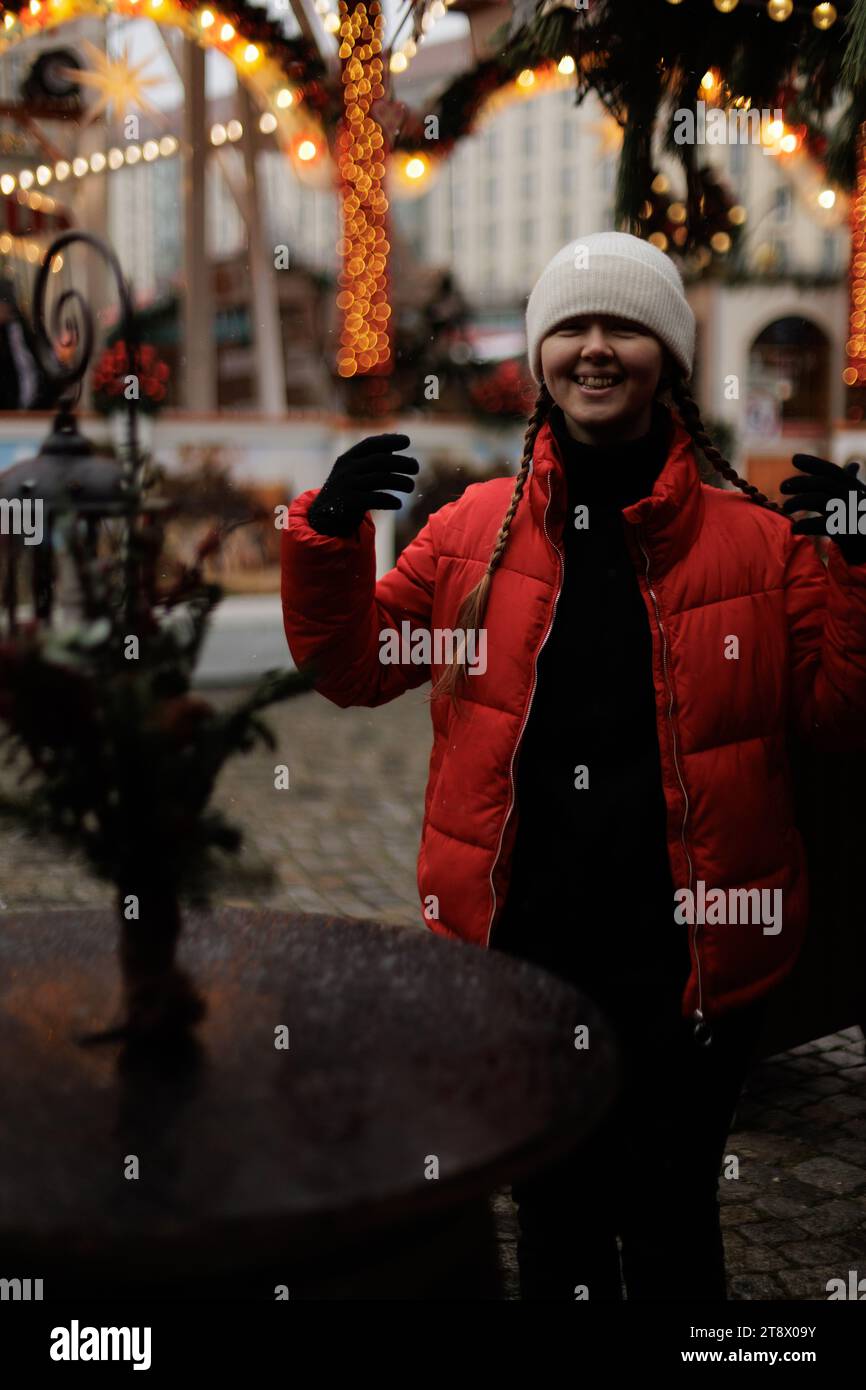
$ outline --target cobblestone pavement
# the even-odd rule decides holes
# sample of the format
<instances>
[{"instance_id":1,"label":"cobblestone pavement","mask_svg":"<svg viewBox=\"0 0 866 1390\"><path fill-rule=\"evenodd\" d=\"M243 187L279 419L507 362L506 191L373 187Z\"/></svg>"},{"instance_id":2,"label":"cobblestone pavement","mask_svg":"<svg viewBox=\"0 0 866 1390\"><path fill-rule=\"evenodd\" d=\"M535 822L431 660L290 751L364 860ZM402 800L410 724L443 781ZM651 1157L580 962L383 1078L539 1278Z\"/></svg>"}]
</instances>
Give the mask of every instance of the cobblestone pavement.
<instances>
[{"instance_id":1,"label":"cobblestone pavement","mask_svg":"<svg viewBox=\"0 0 866 1390\"><path fill-rule=\"evenodd\" d=\"M246 832L251 848L273 863L278 875L273 891L256 899L278 908L370 916L424 930L415 885L415 865L430 744L429 715L422 689L379 709L340 710L312 692L267 713L279 747L235 759L223 773L216 800ZM850 1268L866 1278L866 1065L860 1030L850 1029L765 1061L751 1071L726 1151L739 1155L740 1178L720 1183L731 1298L743 1300L825 1300L827 1279L847 1276ZM10 909L110 904L111 893L66 854L7 828L0 830L0 903ZM518 1297L515 1246L516 1215L506 1187L493 1196L507 1297ZM280 762L289 766L289 791L274 789L274 766ZM250 898L222 893L224 901L245 902ZM220 704L231 696L209 693Z\"/></svg>"}]
</instances>

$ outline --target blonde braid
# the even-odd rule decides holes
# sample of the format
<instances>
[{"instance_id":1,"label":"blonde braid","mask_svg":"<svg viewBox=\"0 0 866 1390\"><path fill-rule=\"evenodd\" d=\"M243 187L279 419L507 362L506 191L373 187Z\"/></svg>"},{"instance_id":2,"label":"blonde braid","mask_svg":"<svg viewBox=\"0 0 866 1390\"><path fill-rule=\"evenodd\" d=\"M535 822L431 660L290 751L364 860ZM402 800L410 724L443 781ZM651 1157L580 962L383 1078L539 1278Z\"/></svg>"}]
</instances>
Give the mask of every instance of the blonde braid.
<instances>
[{"instance_id":1,"label":"blonde braid","mask_svg":"<svg viewBox=\"0 0 866 1390\"><path fill-rule=\"evenodd\" d=\"M749 500L768 509L781 513L782 509L757 488L743 479L715 446L703 423L698 406L681 375L675 374L670 384L671 395L689 435L714 468L727 480L731 482L748 496Z\"/></svg>"},{"instance_id":2,"label":"blonde braid","mask_svg":"<svg viewBox=\"0 0 866 1390\"><path fill-rule=\"evenodd\" d=\"M509 505L500 527L484 574L475 586L462 600L455 626L461 633L480 629L486 609L492 578L504 555L512 523L522 496L529 473L538 434L554 402L546 386L542 382L528 422L524 438L523 453ZM465 663L461 660L465 647L465 635L455 659L445 668L427 698L429 702L447 694L455 708L466 678Z\"/></svg>"}]
</instances>

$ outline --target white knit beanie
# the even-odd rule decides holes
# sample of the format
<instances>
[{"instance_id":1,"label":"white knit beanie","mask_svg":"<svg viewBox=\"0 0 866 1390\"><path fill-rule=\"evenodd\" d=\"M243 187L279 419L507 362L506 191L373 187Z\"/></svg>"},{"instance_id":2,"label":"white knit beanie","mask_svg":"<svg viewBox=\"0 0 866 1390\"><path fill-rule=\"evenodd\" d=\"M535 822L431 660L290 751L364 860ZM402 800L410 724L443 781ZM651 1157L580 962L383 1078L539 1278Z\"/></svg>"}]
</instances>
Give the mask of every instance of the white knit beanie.
<instances>
[{"instance_id":1,"label":"white knit beanie","mask_svg":"<svg viewBox=\"0 0 866 1390\"><path fill-rule=\"evenodd\" d=\"M685 297L682 279L671 258L650 243L627 233L599 232L576 238L561 249L544 268L529 297L526 313L527 350L533 379L540 383L542 375L540 352L543 339L563 320L579 314L609 314L631 319L646 327L667 346L689 379L692 372L696 332L695 317Z\"/></svg>"}]
</instances>

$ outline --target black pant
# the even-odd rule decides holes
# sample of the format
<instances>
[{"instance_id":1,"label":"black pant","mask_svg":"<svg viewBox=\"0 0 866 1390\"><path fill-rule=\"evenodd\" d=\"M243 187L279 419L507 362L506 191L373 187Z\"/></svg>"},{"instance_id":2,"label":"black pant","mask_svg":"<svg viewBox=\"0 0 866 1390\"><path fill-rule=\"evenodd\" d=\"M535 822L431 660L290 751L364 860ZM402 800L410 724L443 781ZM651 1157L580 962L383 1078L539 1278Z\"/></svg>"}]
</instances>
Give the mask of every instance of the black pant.
<instances>
[{"instance_id":1,"label":"black pant","mask_svg":"<svg viewBox=\"0 0 866 1390\"><path fill-rule=\"evenodd\" d=\"M587 988L616 1031L623 1068L623 1086L608 1115L575 1155L512 1187L519 1218L518 1256L522 1299L551 1300L621 1300L621 1272L628 1300L725 1300L727 1296L723 1245L719 1221L718 1180L736 1104L766 1012L767 999L714 1020L711 1044L702 1047L693 1037L693 1023L680 1015L681 979L660 974L649 965ZM616 1237L622 1241L622 1272Z\"/></svg>"}]
</instances>

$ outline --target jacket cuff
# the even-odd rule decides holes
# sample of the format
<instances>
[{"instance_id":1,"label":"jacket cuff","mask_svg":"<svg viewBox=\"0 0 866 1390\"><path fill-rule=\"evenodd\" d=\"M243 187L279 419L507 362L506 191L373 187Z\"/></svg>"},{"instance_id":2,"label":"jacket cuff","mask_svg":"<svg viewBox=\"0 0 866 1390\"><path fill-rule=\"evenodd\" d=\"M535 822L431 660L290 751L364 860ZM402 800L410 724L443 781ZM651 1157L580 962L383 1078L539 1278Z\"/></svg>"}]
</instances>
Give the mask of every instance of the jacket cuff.
<instances>
[{"instance_id":1,"label":"jacket cuff","mask_svg":"<svg viewBox=\"0 0 866 1390\"><path fill-rule=\"evenodd\" d=\"M287 518L286 535L292 542L307 546L315 546L338 551L348 549L359 549L364 544L365 528L369 528L375 534L375 528L369 514L365 515L357 531L349 536L333 536L321 533L311 526L307 518L309 508L322 489L316 488L307 490L296 497L290 505Z\"/></svg>"}]
</instances>

